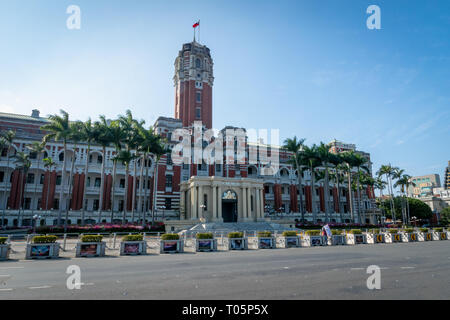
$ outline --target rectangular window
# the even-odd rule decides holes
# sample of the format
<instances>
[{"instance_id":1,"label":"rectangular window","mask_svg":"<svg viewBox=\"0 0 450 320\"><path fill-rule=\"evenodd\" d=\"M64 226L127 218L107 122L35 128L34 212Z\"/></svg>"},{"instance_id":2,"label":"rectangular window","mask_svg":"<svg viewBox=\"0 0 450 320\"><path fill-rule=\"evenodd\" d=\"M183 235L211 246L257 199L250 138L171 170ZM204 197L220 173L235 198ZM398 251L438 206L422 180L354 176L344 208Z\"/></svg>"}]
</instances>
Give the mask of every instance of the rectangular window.
<instances>
[{"instance_id":1,"label":"rectangular window","mask_svg":"<svg viewBox=\"0 0 450 320\"><path fill-rule=\"evenodd\" d=\"M165 210L170 210L172 209L171 205L172 201L171 203L171 198L166 198L165 201Z\"/></svg>"},{"instance_id":2,"label":"rectangular window","mask_svg":"<svg viewBox=\"0 0 450 320\"><path fill-rule=\"evenodd\" d=\"M7 155L8 148L3 148L1 152L1 157L6 157Z\"/></svg>"},{"instance_id":3,"label":"rectangular window","mask_svg":"<svg viewBox=\"0 0 450 320\"><path fill-rule=\"evenodd\" d=\"M33 173L29 173L27 176L26 184L27 182L27 184L31 184L34 183L34 175Z\"/></svg>"},{"instance_id":4,"label":"rectangular window","mask_svg":"<svg viewBox=\"0 0 450 320\"><path fill-rule=\"evenodd\" d=\"M216 164L216 172L221 172L222 169L221 164Z\"/></svg>"},{"instance_id":5,"label":"rectangular window","mask_svg":"<svg viewBox=\"0 0 450 320\"><path fill-rule=\"evenodd\" d=\"M196 102L200 103L201 101L201 92L196 92Z\"/></svg>"},{"instance_id":6,"label":"rectangular window","mask_svg":"<svg viewBox=\"0 0 450 320\"><path fill-rule=\"evenodd\" d=\"M196 108L196 118L199 119L201 118L201 109L200 108Z\"/></svg>"},{"instance_id":7,"label":"rectangular window","mask_svg":"<svg viewBox=\"0 0 450 320\"><path fill-rule=\"evenodd\" d=\"M95 182L94 186L96 187L100 187L101 183L101 178L95 178Z\"/></svg>"},{"instance_id":8,"label":"rectangular window","mask_svg":"<svg viewBox=\"0 0 450 320\"><path fill-rule=\"evenodd\" d=\"M54 209L58 209L59 207L59 199L54 199L53 208Z\"/></svg>"},{"instance_id":9,"label":"rectangular window","mask_svg":"<svg viewBox=\"0 0 450 320\"><path fill-rule=\"evenodd\" d=\"M61 176L57 176L56 179L56 185L61 185L61 181L62 177Z\"/></svg>"},{"instance_id":10,"label":"rectangular window","mask_svg":"<svg viewBox=\"0 0 450 320\"><path fill-rule=\"evenodd\" d=\"M93 205L93 210L95 211L99 209L99 200L97 199L95 199Z\"/></svg>"},{"instance_id":11,"label":"rectangular window","mask_svg":"<svg viewBox=\"0 0 450 320\"><path fill-rule=\"evenodd\" d=\"M172 175L166 175L166 187L172 187Z\"/></svg>"},{"instance_id":12,"label":"rectangular window","mask_svg":"<svg viewBox=\"0 0 450 320\"><path fill-rule=\"evenodd\" d=\"M120 188L125 188L125 179L120 179Z\"/></svg>"},{"instance_id":13,"label":"rectangular window","mask_svg":"<svg viewBox=\"0 0 450 320\"><path fill-rule=\"evenodd\" d=\"M101 155L99 155L97 159L97 163L100 164L102 164L102 159L103 159Z\"/></svg>"},{"instance_id":14,"label":"rectangular window","mask_svg":"<svg viewBox=\"0 0 450 320\"><path fill-rule=\"evenodd\" d=\"M41 174L40 180L40 184L43 185L44 184L45 174Z\"/></svg>"},{"instance_id":15,"label":"rectangular window","mask_svg":"<svg viewBox=\"0 0 450 320\"><path fill-rule=\"evenodd\" d=\"M2 171L0 171L0 182L3 182L5 173Z\"/></svg>"},{"instance_id":16,"label":"rectangular window","mask_svg":"<svg viewBox=\"0 0 450 320\"><path fill-rule=\"evenodd\" d=\"M24 208L25 210L29 210L31 207L31 198L25 198L24 203Z\"/></svg>"}]
</instances>

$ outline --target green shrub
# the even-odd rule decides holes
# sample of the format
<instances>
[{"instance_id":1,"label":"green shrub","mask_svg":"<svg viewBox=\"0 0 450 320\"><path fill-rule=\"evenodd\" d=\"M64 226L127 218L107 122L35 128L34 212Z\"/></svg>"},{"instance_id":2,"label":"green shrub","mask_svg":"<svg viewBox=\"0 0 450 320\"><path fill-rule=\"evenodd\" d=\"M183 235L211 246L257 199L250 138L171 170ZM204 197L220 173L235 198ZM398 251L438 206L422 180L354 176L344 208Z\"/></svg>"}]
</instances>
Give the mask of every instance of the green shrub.
<instances>
[{"instance_id":1,"label":"green shrub","mask_svg":"<svg viewBox=\"0 0 450 320\"><path fill-rule=\"evenodd\" d=\"M177 234L165 234L161 235L161 240L179 240L180 236Z\"/></svg>"},{"instance_id":2,"label":"green shrub","mask_svg":"<svg viewBox=\"0 0 450 320\"><path fill-rule=\"evenodd\" d=\"M243 238L244 236L243 232L232 232L228 233L228 238L236 239L237 238Z\"/></svg>"},{"instance_id":3,"label":"green shrub","mask_svg":"<svg viewBox=\"0 0 450 320\"><path fill-rule=\"evenodd\" d=\"M439 228L434 228L433 230L436 232L443 232L443 228L441 227Z\"/></svg>"},{"instance_id":4,"label":"green shrub","mask_svg":"<svg viewBox=\"0 0 450 320\"><path fill-rule=\"evenodd\" d=\"M81 242L101 242L103 238L103 236L101 235L83 235L81 238Z\"/></svg>"},{"instance_id":5,"label":"green shrub","mask_svg":"<svg viewBox=\"0 0 450 320\"><path fill-rule=\"evenodd\" d=\"M420 228L419 230L424 233L428 233L428 228Z\"/></svg>"},{"instance_id":6,"label":"green shrub","mask_svg":"<svg viewBox=\"0 0 450 320\"><path fill-rule=\"evenodd\" d=\"M196 239L214 239L213 233L199 233L197 234L196 235Z\"/></svg>"},{"instance_id":7,"label":"green shrub","mask_svg":"<svg viewBox=\"0 0 450 320\"><path fill-rule=\"evenodd\" d=\"M414 233L415 230L412 228L407 228L403 230L405 231L403 232L408 233Z\"/></svg>"},{"instance_id":8,"label":"green shrub","mask_svg":"<svg viewBox=\"0 0 450 320\"><path fill-rule=\"evenodd\" d=\"M55 243L57 239L57 236L54 236L50 235L48 236L37 236L33 237L32 242L35 243L39 244L40 243Z\"/></svg>"},{"instance_id":9,"label":"green shrub","mask_svg":"<svg viewBox=\"0 0 450 320\"><path fill-rule=\"evenodd\" d=\"M368 231L371 233L374 234L379 234L380 233L380 229L372 229Z\"/></svg>"},{"instance_id":10,"label":"green shrub","mask_svg":"<svg viewBox=\"0 0 450 320\"><path fill-rule=\"evenodd\" d=\"M7 238L5 237L0 237L0 245L3 244L5 244L7 240Z\"/></svg>"},{"instance_id":11,"label":"green shrub","mask_svg":"<svg viewBox=\"0 0 450 320\"><path fill-rule=\"evenodd\" d=\"M348 232L351 234L362 234L362 231L359 229L353 229Z\"/></svg>"},{"instance_id":12,"label":"green shrub","mask_svg":"<svg viewBox=\"0 0 450 320\"><path fill-rule=\"evenodd\" d=\"M331 230L333 236L334 235L341 235L342 234L342 230L338 230L335 229Z\"/></svg>"},{"instance_id":13,"label":"green shrub","mask_svg":"<svg viewBox=\"0 0 450 320\"><path fill-rule=\"evenodd\" d=\"M320 235L321 231L319 230L307 230L306 233L306 235L311 236L316 236Z\"/></svg>"},{"instance_id":14,"label":"green shrub","mask_svg":"<svg viewBox=\"0 0 450 320\"><path fill-rule=\"evenodd\" d=\"M144 236L142 235L144 234L139 234L135 235L127 235L123 237L122 241L143 241Z\"/></svg>"},{"instance_id":15,"label":"green shrub","mask_svg":"<svg viewBox=\"0 0 450 320\"><path fill-rule=\"evenodd\" d=\"M388 229L388 233L393 234L397 234L398 233L398 229Z\"/></svg>"},{"instance_id":16,"label":"green shrub","mask_svg":"<svg viewBox=\"0 0 450 320\"><path fill-rule=\"evenodd\" d=\"M284 231L282 234L283 237L295 237L297 236L297 232L295 231Z\"/></svg>"},{"instance_id":17,"label":"green shrub","mask_svg":"<svg viewBox=\"0 0 450 320\"><path fill-rule=\"evenodd\" d=\"M268 231L259 231L258 233L258 237L272 237L272 232Z\"/></svg>"}]
</instances>

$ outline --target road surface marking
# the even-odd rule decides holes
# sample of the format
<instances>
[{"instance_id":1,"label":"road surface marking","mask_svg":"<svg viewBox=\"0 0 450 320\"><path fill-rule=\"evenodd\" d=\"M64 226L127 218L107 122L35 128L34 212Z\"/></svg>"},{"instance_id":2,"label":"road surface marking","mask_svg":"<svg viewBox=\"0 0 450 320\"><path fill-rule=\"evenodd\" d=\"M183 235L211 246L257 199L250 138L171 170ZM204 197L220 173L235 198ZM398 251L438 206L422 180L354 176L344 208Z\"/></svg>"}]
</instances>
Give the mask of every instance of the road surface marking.
<instances>
[{"instance_id":1,"label":"road surface marking","mask_svg":"<svg viewBox=\"0 0 450 320\"><path fill-rule=\"evenodd\" d=\"M0 270L5 269L22 269L25 267L0 267Z\"/></svg>"},{"instance_id":2,"label":"road surface marking","mask_svg":"<svg viewBox=\"0 0 450 320\"><path fill-rule=\"evenodd\" d=\"M401 267L401 269L415 269L415 267Z\"/></svg>"},{"instance_id":3,"label":"road surface marking","mask_svg":"<svg viewBox=\"0 0 450 320\"><path fill-rule=\"evenodd\" d=\"M29 289L40 289L51 288L51 286L40 286L36 287L29 287Z\"/></svg>"},{"instance_id":4,"label":"road surface marking","mask_svg":"<svg viewBox=\"0 0 450 320\"><path fill-rule=\"evenodd\" d=\"M0 291L11 291L14 289L12 288L3 288L5 289L0 289Z\"/></svg>"},{"instance_id":5,"label":"road surface marking","mask_svg":"<svg viewBox=\"0 0 450 320\"><path fill-rule=\"evenodd\" d=\"M351 270L364 270L364 268L351 268Z\"/></svg>"}]
</instances>

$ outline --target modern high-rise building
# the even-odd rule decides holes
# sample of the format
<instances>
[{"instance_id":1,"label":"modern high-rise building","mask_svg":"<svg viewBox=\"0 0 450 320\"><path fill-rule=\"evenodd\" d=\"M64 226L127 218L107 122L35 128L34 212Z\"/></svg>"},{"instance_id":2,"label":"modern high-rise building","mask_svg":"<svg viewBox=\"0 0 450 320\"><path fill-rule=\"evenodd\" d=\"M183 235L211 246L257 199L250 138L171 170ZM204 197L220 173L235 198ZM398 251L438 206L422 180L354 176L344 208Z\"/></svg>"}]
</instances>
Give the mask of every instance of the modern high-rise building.
<instances>
[{"instance_id":1,"label":"modern high-rise building","mask_svg":"<svg viewBox=\"0 0 450 320\"><path fill-rule=\"evenodd\" d=\"M448 161L448 166L446 168L444 175L444 187L446 190L450 190L450 161Z\"/></svg>"},{"instance_id":2,"label":"modern high-rise building","mask_svg":"<svg viewBox=\"0 0 450 320\"><path fill-rule=\"evenodd\" d=\"M422 197L429 196L433 195L433 188L441 188L440 178L438 174L429 174L431 175L417 176L413 177L409 180L414 184L409 186L408 192L411 196L418 197Z\"/></svg>"}]
</instances>

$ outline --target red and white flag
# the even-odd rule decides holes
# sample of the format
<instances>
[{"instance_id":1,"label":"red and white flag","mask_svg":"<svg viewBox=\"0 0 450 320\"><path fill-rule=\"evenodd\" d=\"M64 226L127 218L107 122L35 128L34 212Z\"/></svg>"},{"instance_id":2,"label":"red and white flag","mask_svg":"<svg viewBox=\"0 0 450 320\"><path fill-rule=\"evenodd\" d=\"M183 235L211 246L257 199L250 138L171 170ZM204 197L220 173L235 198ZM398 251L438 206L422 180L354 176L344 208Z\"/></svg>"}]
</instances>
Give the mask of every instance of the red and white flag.
<instances>
[{"instance_id":1,"label":"red and white flag","mask_svg":"<svg viewBox=\"0 0 450 320\"><path fill-rule=\"evenodd\" d=\"M200 24L200 19L198 22L194 23L193 28L195 28L199 26Z\"/></svg>"}]
</instances>

